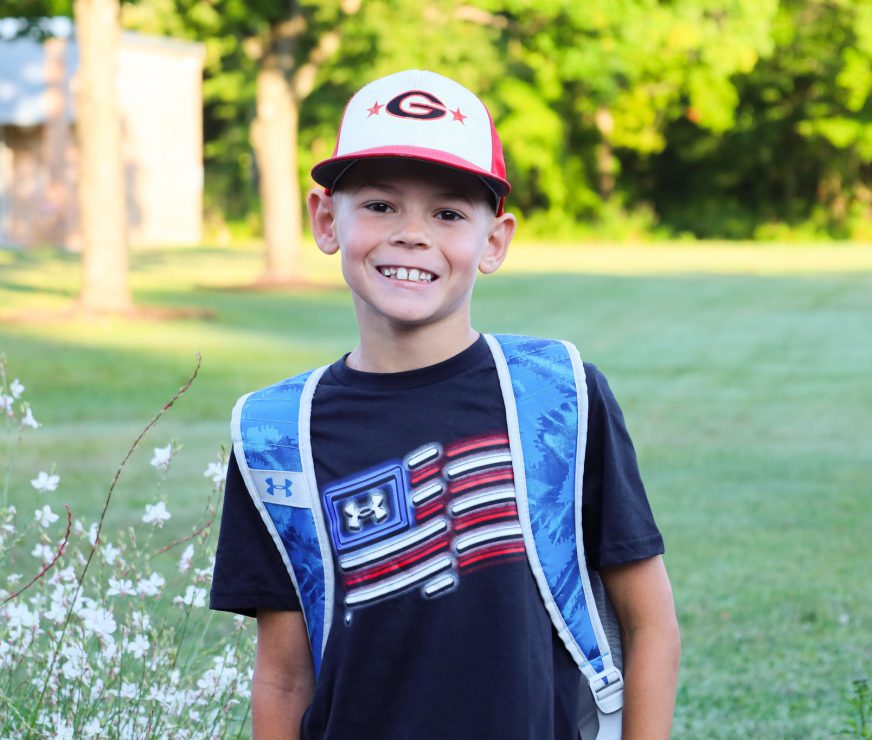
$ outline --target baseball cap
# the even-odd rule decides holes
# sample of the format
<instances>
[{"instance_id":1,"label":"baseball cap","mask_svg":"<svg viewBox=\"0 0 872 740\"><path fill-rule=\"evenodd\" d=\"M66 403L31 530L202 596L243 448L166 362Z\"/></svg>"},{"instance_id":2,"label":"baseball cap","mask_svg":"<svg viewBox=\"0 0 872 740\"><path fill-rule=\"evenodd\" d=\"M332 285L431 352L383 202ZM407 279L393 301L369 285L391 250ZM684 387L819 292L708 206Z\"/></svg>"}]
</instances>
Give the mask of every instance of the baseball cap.
<instances>
[{"instance_id":1,"label":"baseball cap","mask_svg":"<svg viewBox=\"0 0 872 740\"><path fill-rule=\"evenodd\" d=\"M311 172L313 180L330 192L344 173L357 161L370 158L401 157L419 160L458 169L478 176L494 194L498 212L502 212L505 197L510 190L501 143L488 110L478 97L459 83L431 71L407 70L380 78L364 86L348 102L342 117L333 156L315 165Z\"/></svg>"}]
</instances>

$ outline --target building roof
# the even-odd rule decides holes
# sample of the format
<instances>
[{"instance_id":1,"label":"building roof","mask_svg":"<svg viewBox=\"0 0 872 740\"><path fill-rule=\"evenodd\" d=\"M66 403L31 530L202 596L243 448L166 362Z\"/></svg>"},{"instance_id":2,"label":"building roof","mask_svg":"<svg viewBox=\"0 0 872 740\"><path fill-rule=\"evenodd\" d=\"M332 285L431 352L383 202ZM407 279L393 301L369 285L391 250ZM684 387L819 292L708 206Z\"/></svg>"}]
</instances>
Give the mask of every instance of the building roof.
<instances>
[{"instance_id":1,"label":"building roof","mask_svg":"<svg viewBox=\"0 0 872 740\"><path fill-rule=\"evenodd\" d=\"M28 38L20 38L13 40L0 39L0 125L32 126L40 124L47 119L47 85L45 77L46 53L43 44ZM78 55L74 44L66 44L63 52L66 56L65 65L67 79L65 87L69 91L70 74L78 67Z\"/></svg>"},{"instance_id":2,"label":"building roof","mask_svg":"<svg viewBox=\"0 0 872 740\"><path fill-rule=\"evenodd\" d=\"M42 124L48 118L47 84L45 76L46 62L46 49L42 43L27 37L10 38L5 26L0 29L0 125L31 126ZM161 49L162 53L171 53L195 56L202 59L204 52L203 44L126 32L122 36L122 46L148 46ZM69 95L71 79L78 68L78 50L74 38L69 38L63 46L65 78L65 91ZM74 119L74 107L72 99L66 107L70 120Z\"/></svg>"}]
</instances>

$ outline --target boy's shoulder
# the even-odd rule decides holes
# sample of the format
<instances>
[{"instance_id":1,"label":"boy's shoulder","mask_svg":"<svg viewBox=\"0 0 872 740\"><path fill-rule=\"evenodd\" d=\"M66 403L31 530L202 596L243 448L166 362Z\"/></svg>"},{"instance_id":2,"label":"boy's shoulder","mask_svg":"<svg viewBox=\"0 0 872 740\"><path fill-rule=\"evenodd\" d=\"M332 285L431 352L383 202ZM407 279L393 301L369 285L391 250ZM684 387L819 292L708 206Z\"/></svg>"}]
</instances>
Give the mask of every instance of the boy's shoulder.
<instances>
[{"instance_id":1,"label":"boy's shoulder","mask_svg":"<svg viewBox=\"0 0 872 740\"><path fill-rule=\"evenodd\" d=\"M584 359L577 346L570 341L531 335L500 333L482 334L476 345L480 345L479 357L492 358L495 343L501 348L503 355L520 360L536 357L545 349L562 346L568 349L570 359L574 353L583 371L589 390L607 382L604 375L597 365ZM331 364L327 364L305 370L245 393L236 404L240 404L254 395L259 399L276 401L298 398L302 393L307 382L314 384L318 382L322 376L331 377L341 369L345 371L344 356ZM541 363L545 368L549 364L547 360ZM485 347L490 347L490 351L485 351ZM475 345L464 351L472 350Z\"/></svg>"}]
</instances>

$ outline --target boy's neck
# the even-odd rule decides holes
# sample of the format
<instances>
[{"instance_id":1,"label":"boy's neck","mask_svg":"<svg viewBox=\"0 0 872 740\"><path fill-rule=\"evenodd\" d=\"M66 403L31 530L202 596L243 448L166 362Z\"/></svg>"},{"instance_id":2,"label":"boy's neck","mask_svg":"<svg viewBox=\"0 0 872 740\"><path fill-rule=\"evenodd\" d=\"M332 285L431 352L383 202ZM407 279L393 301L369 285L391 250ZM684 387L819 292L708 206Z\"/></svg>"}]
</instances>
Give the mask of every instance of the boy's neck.
<instances>
[{"instance_id":1,"label":"boy's neck","mask_svg":"<svg viewBox=\"0 0 872 740\"><path fill-rule=\"evenodd\" d=\"M362 331L360 343L346 358L346 364L352 369L366 372L383 373L403 372L437 364L458 354L473 344L480 334L467 324L464 331L450 330L440 331L432 327L426 332L412 330L401 332L378 333Z\"/></svg>"}]
</instances>

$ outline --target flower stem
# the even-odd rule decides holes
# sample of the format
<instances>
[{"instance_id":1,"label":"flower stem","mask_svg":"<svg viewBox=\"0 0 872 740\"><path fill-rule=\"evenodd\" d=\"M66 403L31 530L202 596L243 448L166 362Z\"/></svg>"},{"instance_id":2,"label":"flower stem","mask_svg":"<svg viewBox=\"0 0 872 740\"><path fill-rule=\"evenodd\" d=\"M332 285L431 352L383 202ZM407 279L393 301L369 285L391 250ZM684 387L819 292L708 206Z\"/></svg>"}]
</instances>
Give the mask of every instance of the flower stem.
<instances>
[{"instance_id":1,"label":"flower stem","mask_svg":"<svg viewBox=\"0 0 872 740\"><path fill-rule=\"evenodd\" d=\"M118 467L108 490L102 511L99 518L95 539L81 573L77 579L77 586L70 603L60 635L55 644L48 670L46 674L50 679L65 639L73 612L84 583L84 580L94 556L100 545L100 533L114 492L122 472L133 453L150 430L181 396L189 390L200 370L202 359L201 355L197 351L194 371L188 380L163 406L145 426L130 447ZM35 705L32 716L32 722L34 722L41 708L49 680L43 684L42 690Z\"/></svg>"}]
</instances>

